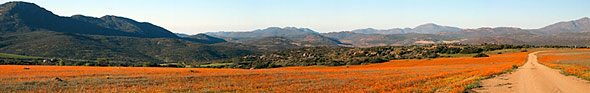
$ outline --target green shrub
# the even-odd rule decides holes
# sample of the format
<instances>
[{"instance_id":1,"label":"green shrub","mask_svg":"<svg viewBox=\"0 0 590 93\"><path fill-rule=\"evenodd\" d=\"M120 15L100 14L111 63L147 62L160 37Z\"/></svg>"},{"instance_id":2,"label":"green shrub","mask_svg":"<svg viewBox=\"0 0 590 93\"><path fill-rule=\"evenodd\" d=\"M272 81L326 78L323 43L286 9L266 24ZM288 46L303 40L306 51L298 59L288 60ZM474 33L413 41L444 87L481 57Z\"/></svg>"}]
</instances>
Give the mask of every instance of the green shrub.
<instances>
[{"instance_id":1,"label":"green shrub","mask_svg":"<svg viewBox=\"0 0 590 93\"><path fill-rule=\"evenodd\" d=\"M95 64L89 63L85 63L84 66L93 66Z\"/></svg>"},{"instance_id":2,"label":"green shrub","mask_svg":"<svg viewBox=\"0 0 590 93\"><path fill-rule=\"evenodd\" d=\"M512 65L512 69L517 69L519 67L516 65Z\"/></svg>"},{"instance_id":3,"label":"green shrub","mask_svg":"<svg viewBox=\"0 0 590 93\"><path fill-rule=\"evenodd\" d=\"M144 62L142 66L145 67L155 67L159 65L152 62Z\"/></svg>"},{"instance_id":4,"label":"green shrub","mask_svg":"<svg viewBox=\"0 0 590 93\"><path fill-rule=\"evenodd\" d=\"M489 56L483 53L480 53L474 56L472 57L489 57Z\"/></svg>"}]
</instances>

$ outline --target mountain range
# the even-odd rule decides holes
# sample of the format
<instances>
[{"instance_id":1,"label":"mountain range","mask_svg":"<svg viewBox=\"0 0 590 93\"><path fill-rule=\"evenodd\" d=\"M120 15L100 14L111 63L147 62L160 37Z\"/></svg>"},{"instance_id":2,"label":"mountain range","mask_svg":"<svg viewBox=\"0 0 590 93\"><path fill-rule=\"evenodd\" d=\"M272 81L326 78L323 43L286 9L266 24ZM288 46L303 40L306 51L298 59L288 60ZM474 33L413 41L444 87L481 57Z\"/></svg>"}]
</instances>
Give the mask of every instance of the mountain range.
<instances>
[{"instance_id":1,"label":"mountain range","mask_svg":"<svg viewBox=\"0 0 590 93\"><path fill-rule=\"evenodd\" d=\"M269 27L269 28L253 30L253 31L229 32L215 32L203 33L205 34L216 37L225 39L227 41L239 43L254 44L252 45L259 46L255 43L261 41L260 39L268 40L271 39L278 39L280 40L269 40L272 41L286 41L279 39L288 39L294 42L290 42L300 47L309 47L322 46L337 47L340 45L347 45L334 38L324 36L317 32L313 30L306 28L286 27L282 28L276 27ZM272 38L266 38L268 37L274 37ZM281 37L279 38L273 38L275 37ZM288 43L284 42L282 43Z\"/></svg>"},{"instance_id":2,"label":"mountain range","mask_svg":"<svg viewBox=\"0 0 590 93\"><path fill-rule=\"evenodd\" d=\"M76 15L69 17L58 16L43 8L32 3L18 2L10 2L0 5L0 52L6 53L53 58L61 58L81 60L93 60L99 58L108 58L114 61L135 62L188 62L212 60L242 56L260 52L251 46L229 43L221 39L208 36L202 34L184 37L179 37L175 34L161 27L145 22L138 22L128 18L109 15L98 18L80 15Z\"/></svg>"},{"instance_id":3,"label":"mountain range","mask_svg":"<svg viewBox=\"0 0 590 93\"><path fill-rule=\"evenodd\" d=\"M485 27L473 29L464 29L448 26L443 26L431 23L420 25L414 28L375 29L371 28L348 31L322 33L314 32L308 32L311 33L318 34L325 37L337 40L340 42L339 46L352 47L394 46L417 45L431 44L450 43L479 44L487 43L490 44L520 44L543 45L552 45L587 46L590 44L586 43L590 39L586 34L590 32L590 20L587 16L577 20L560 22L537 29L524 29L513 27L494 27L496 28ZM258 30L247 32L209 32L205 34L223 38L229 41L235 40L239 43L243 43L245 42L235 38L245 37L250 35L236 36L245 33L250 33L254 34L259 33L264 33L266 36L255 36L259 38L249 37L250 38L255 38L250 40L258 39L267 36L278 36L283 37L293 35L306 35L304 34L291 34L294 32L298 32L313 31L313 30L302 28L298 28L306 30L292 31L297 29L284 30L282 29L273 28L272 34L264 31L266 30ZM288 33L281 33L283 32L290 32Z\"/></svg>"},{"instance_id":4,"label":"mountain range","mask_svg":"<svg viewBox=\"0 0 590 93\"><path fill-rule=\"evenodd\" d=\"M432 23L428 23L426 24L420 25L414 28L397 28L382 30L370 28L353 30L349 32L368 34L401 34L410 33L429 34L434 34L438 32L446 32L459 31L463 29L455 27L447 26L442 26Z\"/></svg>"},{"instance_id":5,"label":"mountain range","mask_svg":"<svg viewBox=\"0 0 590 93\"><path fill-rule=\"evenodd\" d=\"M308 28L288 27L272 27L250 31L229 31L211 32L193 35L172 32L162 27L146 22L139 22L129 18L111 15L95 17L80 15L74 15L69 17L59 16L33 3L15 1L6 3L0 5L0 52L5 53L52 58L61 58L90 61L100 58L108 58L114 61L133 62L202 62L221 59L240 57L260 53L288 49L310 47L362 47L419 45L449 43L480 44L486 43L491 44L514 44L590 46L590 19L586 17L577 20L560 22L537 29L524 29L513 27L506 27L466 29L429 23L412 28L396 28L380 30L371 28L337 32L320 33Z\"/></svg>"}]
</instances>

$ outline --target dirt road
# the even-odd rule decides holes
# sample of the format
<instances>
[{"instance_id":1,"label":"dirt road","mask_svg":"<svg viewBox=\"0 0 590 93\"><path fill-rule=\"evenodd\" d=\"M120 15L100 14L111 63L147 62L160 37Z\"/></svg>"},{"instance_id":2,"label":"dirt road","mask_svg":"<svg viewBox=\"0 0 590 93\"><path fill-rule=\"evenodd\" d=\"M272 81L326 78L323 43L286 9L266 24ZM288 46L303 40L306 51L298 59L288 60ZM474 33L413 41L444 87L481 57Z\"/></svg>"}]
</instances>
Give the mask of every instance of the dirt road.
<instances>
[{"instance_id":1,"label":"dirt road","mask_svg":"<svg viewBox=\"0 0 590 93\"><path fill-rule=\"evenodd\" d=\"M475 89L476 92L489 93L553 93L590 93L590 84L588 81L577 78L573 76L567 76L560 74L560 70L552 69L539 63L538 63L536 54L537 52L528 54L528 61L514 72L506 74L501 75L493 78L481 81L483 88Z\"/></svg>"}]
</instances>

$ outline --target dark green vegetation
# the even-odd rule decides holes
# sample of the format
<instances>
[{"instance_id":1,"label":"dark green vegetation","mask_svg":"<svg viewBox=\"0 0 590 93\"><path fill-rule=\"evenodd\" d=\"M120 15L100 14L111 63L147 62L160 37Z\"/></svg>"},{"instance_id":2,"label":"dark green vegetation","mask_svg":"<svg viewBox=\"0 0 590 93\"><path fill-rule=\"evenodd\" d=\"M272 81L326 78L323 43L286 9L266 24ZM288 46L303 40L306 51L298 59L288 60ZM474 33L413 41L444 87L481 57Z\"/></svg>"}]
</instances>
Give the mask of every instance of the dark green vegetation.
<instances>
[{"instance_id":1,"label":"dark green vegetation","mask_svg":"<svg viewBox=\"0 0 590 93\"><path fill-rule=\"evenodd\" d=\"M40 57L25 56L21 55L9 54L4 53L0 53L0 65L14 64L21 65L51 65L47 63L48 60L46 58ZM42 61L45 60L45 62Z\"/></svg>"},{"instance_id":2,"label":"dark green vegetation","mask_svg":"<svg viewBox=\"0 0 590 93\"><path fill-rule=\"evenodd\" d=\"M311 47L282 50L260 54L251 55L229 59L210 61L215 64L224 63L234 63L223 66L217 66L215 67L236 68L269 68L291 66L299 66L322 65L332 66L351 65L355 65L386 62L390 60L405 59L425 59L443 57L452 57L450 56L441 56L441 54L482 54L483 52L496 50L509 49L538 48L542 47L561 48L572 48L565 46L542 46L520 45L500 45L490 44L476 45L454 44L441 44L437 45L411 46L388 46L364 48L349 48ZM199 62L195 65L202 65L208 62ZM488 55L484 54L482 55L478 55L478 57L484 57Z\"/></svg>"},{"instance_id":3,"label":"dark green vegetation","mask_svg":"<svg viewBox=\"0 0 590 93\"><path fill-rule=\"evenodd\" d=\"M483 53L480 53L474 56L475 57L489 57L489 56ZM526 51L525 50L525 52L526 52Z\"/></svg>"},{"instance_id":4,"label":"dark green vegetation","mask_svg":"<svg viewBox=\"0 0 590 93\"><path fill-rule=\"evenodd\" d=\"M203 43L208 44L222 43L227 41L224 40L219 38L212 37L204 34L195 34L197 35L193 35L184 37L185 40L189 40L191 41Z\"/></svg>"},{"instance_id":5,"label":"dark green vegetation","mask_svg":"<svg viewBox=\"0 0 590 93\"><path fill-rule=\"evenodd\" d=\"M0 49L1 52L14 54L34 56L40 56L52 58L77 59L84 60L93 60L97 58L108 58L117 61L136 63L141 62L155 62L159 63L164 62L187 62L213 60L241 56L256 53L254 50L246 49L247 46L240 47L231 45L224 43L209 45L181 39L163 38L146 38L128 37L112 36L90 35L85 35L69 33L46 31L33 31L35 32L4 34L0 36L4 40L0 41L0 45L4 45Z\"/></svg>"}]
</instances>

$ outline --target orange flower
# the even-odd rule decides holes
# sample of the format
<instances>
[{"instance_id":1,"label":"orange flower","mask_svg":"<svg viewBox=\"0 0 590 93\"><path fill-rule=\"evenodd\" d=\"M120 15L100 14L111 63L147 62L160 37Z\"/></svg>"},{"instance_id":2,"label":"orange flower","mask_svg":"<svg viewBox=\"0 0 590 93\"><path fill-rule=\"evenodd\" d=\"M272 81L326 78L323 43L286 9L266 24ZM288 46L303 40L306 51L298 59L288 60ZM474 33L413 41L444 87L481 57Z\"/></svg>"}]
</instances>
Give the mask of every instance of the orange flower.
<instances>
[{"instance_id":1,"label":"orange flower","mask_svg":"<svg viewBox=\"0 0 590 93\"><path fill-rule=\"evenodd\" d=\"M293 67L248 70L242 69L219 69L197 68L168 68L146 67L87 67L65 66L31 66L9 65L0 65L0 81L3 85L26 86L32 84L35 86L23 87L31 90L42 89L49 89L39 91L68 91L77 92L81 91L108 92L118 91L123 92L137 91L144 92L161 92L170 91L193 92L226 92L231 91L246 92L365 92L463 92L466 86L482 77L498 74L510 69L512 65L520 65L524 63L526 59L527 53L523 52L521 53L494 55L487 57L478 58L468 57L427 59L421 60L416 59L398 60L393 60L385 63L364 65L357 65L346 67L329 67L315 66ZM50 80L56 76L69 82L66 86L54 86L61 84ZM25 91L12 89L7 86L0 86L0 90L17 91ZM30 68L29 70L23 70L24 66ZM45 82L54 82L53 86ZM197 71L200 73L192 73L188 71ZM111 79L105 79L108 75ZM29 83L31 82L42 82L40 83Z\"/></svg>"}]
</instances>

